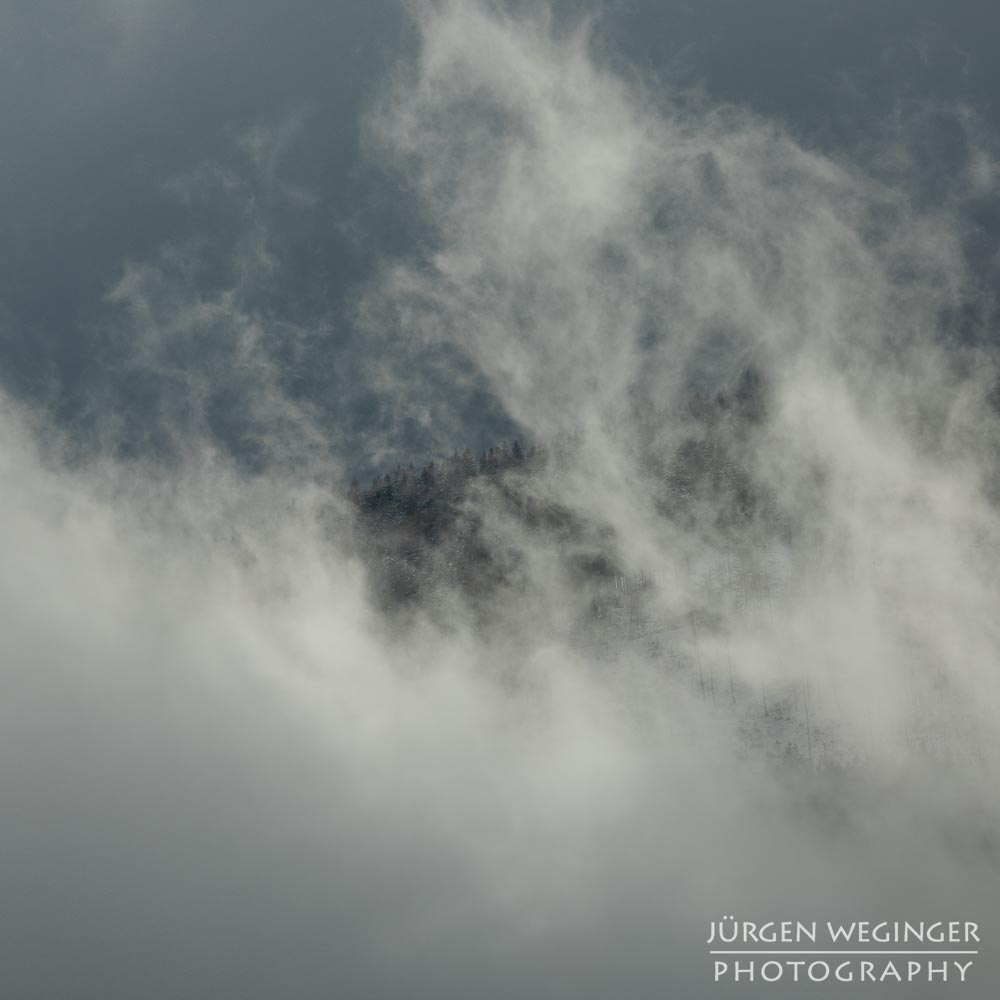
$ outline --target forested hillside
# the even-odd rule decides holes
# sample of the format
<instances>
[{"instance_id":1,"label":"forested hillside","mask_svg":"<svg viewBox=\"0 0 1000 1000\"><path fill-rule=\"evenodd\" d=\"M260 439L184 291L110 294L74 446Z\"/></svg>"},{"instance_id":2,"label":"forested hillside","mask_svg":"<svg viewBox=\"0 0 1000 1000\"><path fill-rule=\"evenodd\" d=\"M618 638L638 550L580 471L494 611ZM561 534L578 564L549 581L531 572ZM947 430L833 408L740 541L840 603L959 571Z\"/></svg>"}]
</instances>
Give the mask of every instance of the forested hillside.
<instances>
[{"instance_id":1,"label":"forested hillside","mask_svg":"<svg viewBox=\"0 0 1000 1000\"><path fill-rule=\"evenodd\" d=\"M566 573L577 586L599 593L616 578L642 573L652 577L657 567L627 565L618 553L614 531L606 523L595 523L564 500L555 501L545 482L547 475L559 476L558 462L544 444L522 445L517 439L474 452L468 448L420 467L399 464L374 479L366 490L353 481L348 495L356 509L361 546L383 606L397 608L411 604L440 587L451 588L474 603L504 587L517 586L521 554L512 537L502 541L488 523L498 517L516 524L524 538L556 548ZM768 403L765 376L752 367L741 372L731 386L712 394L692 394L680 412L657 415L643 424L643 474L655 512L685 529L699 530L730 547L743 547L759 538L786 536L792 524L777 506L774 490L741 459L741 453L765 418Z\"/></svg>"}]
</instances>

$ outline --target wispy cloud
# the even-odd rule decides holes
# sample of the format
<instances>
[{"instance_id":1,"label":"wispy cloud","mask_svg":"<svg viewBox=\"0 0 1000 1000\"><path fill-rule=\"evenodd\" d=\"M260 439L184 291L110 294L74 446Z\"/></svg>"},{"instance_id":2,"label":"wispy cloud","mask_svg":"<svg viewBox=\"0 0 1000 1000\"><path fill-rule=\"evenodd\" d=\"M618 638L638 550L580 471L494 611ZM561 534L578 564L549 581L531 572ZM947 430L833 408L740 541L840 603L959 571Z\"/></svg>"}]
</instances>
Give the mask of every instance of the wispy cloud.
<instances>
[{"instance_id":1,"label":"wispy cloud","mask_svg":"<svg viewBox=\"0 0 1000 1000\"><path fill-rule=\"evenodd\" d=\"M376 396L381 416L366 442L377 451L424 413L434 446L464 445L451 390L487 385L495 409L549 445L553 458L532 489L606 533L621 564L663 580L650 613L681 625L657 640L588 645L559 626L588 602L555 568L559 544L484 500L485 538L526 568L485 624L462 612L391 623L372 604L350 509L328 486L332 429L287 387L287 346L330 333L277 318L264 293L286 267L250 184L227 167L204 168L179 186L186 197L239 206L222 245L177 244L125 267L109 296L122 347L178 457L173 466L111 457L72 461L44 416L4 402L0 415L0 635L5 884L4 973L13 995L45 995L453 997L706 995L711 970L699 951L708 920L724 915L995 918L998 593L995 374L987 354L947 318L988 296L967 262L962 213L947 199L928 209L912 196L911 178L821 156L764 118L620 78L596 55L590 32L536 12L511 17L494 5L444 2L413 8L420 50L388 83L366 126L368 155L409 183L428 236L413 253L385 260L359 297L343 391ZM683 517L664 514L674 460L710 438L691 406L694 395L732 401L710 439L771 503L769 515L723 524L719 489L691 486ZM254 436L261 457L250 472L214 449L213 412ZM275 184L282 129L245 133L244 148ZM987 956L966 996L991 996L998 971ZM814 738L829 767L802 764L804 709Z\"/></svg>"}]
</instances>

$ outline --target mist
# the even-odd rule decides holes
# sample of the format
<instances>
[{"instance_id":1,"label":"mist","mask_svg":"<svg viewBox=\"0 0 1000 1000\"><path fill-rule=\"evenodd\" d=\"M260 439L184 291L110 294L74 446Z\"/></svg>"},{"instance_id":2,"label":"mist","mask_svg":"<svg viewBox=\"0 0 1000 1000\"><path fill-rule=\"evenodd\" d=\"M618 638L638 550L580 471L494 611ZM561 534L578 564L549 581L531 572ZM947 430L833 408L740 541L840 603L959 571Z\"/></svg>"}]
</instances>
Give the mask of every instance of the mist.
<instances>
[{"instance_id":1,"label":"mist","mask_svg":"<svg viewBox=\"0 0 1000 1000\"><path fill-rule=\"evenodd\" d=\"M848 150L820 150L778 122L614 60L600 18L566 19L541 6L444 2L407 8L413 45L388 69L358 117L367 168L398 180L421 239L377 254L343 310L282 313L276 291L294 270L280 227L310 207L309 191L283 178L281 148L310 140L308 114L238 133L239 169L217 157L171 181L172 198L213 207L211 239L177 239L119 262L94 322L127 378L100 377L86 390L85 421L67 425L47 402L7 388L0 404L0 582L3 989L13 997L541 997L801 995L793 984L714 985L706 942L710 920L978 920L985 942L966 983L908 985L918 996L993 996L1000 974L989 943L998 915L998 497L994 266L975 244L970 214L996 194L995 136L972 109L952 109L970 155L931 200L905 116ZM352 471L449 453L495 434L535 441L547 458L533 474L510 475L511 489L583 526L573 539L533 527L486 482L461 500L505 574L479 593L450 585L440 559L421 599L397 614L378 598L379 569L346 485ZM615 573L597 588L572 567L599 556ZM337 346L330 379L309 382L320 351ZM303 381L341 392L334 404L302 389Z\"/></svg>"}]
</instances>

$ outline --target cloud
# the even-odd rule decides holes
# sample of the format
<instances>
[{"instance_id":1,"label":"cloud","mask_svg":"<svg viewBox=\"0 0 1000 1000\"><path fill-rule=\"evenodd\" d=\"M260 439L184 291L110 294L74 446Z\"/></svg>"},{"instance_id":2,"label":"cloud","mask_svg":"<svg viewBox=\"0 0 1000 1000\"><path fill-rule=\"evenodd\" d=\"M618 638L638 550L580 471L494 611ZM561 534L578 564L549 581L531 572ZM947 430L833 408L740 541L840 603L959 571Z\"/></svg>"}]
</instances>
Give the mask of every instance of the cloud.
<instances>
[{"instance_id":1,"label":"cloud","mask_svg":"<svg viewBox=\"0 0 1000 1000\"><path fill-rule=\"evenodd\" d=\"M967 266L957 212L916 207L905 184L807 150L771 121L619 77L596 55L588 30L479 4L440 3L415 10L420 52L388 85L368 125L369 154L408 180L430 236L414 253L385 261L360 298L345 387L375 395L382 415L366 442L378 451L423 410L434 412L428 437L441 445L463 425L449 387L486 383L498 411L551 446L552 460L533 488L589 524L608 526L621 564L662 580L644 613L666 624L651 642L617 633L602 644L557 627L590 600L554 571L559 545L483 499L489 538L524 558L520 591L500 594L490 620L422 613L401 624L374 607L350 509L331 489L322 421L288 389L281 338L312 343L326 328L282 323L267 306L267 287L288 273L250 182L220 166L195 173L183 191L237 217L218 249L180 243L125 267L109 298L131 366L148 384L178 460L74 456L72 436L7 399L0 411L0 600L4 917L2 980L11 995L317 997L701 996L711 989L703 939L710 919L951 918L995 926L996 628L998 522L989 494L998 429L989 356L941 319L984 294ZM727 525L717 489L676 477L676 458L713 446L771 499L772 513ZM226 414L262 444L251 470L215 448L209 401L223 390ZM964 996L991 996L998 969L986 954ZM697 417L698 398L730 401L712 428ZM251 134L250 151L280 149L281 129Z\"/></svg>"}]
</instances>

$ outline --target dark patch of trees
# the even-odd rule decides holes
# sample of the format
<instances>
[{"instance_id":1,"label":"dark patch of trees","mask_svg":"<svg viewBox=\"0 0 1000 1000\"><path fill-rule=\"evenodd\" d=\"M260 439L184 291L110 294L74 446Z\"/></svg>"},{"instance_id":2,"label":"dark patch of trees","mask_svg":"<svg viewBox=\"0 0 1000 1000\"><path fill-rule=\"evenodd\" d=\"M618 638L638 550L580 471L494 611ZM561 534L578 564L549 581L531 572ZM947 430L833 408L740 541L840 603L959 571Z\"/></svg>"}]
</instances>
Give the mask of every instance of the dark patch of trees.
<instances>
[{"instance_id":1,"label":"dark patch of trees","mask_svg":"<svg viewBox=\"0 0 1000 1000\"><path fill-rule=\"evenodd\" d=\"M453 592L474 606L486 605L504 589L526 586L523 546L526 538L555 547L567 578L584 585L604 582L623 573L611 528L586 523L575 511L541 496L536 481L547 460L544 450L515 441L473 452L467 449L419 468L402 464L374 479L366 490L354 482L349 493L357 513L358 537L380 605L395 609L411 606L434 594ZM656 486L657 508L662 515L693 528L736 536L759 531L787 531L776 497L747 460L766 421L771 403L766 375L751 366L727 388L713 395L693 394L659 446L655 432L642 443L648 472ZM515 527L515 531L498 531L497 524Z\"/></svg>"},{"instance_id":2,"label":"dark patch of trees","mask_svg":"<svg viewBox=\"0 0 1000 1000\"><path fill-rule=\"evenodd\" d=\"M397 610L447 590L475 606L483 605L503 587L517 587L523 564L517 546L494 535L489 526L491 512L502 511L529 527L540 522L540 505L524 487L526 478L545 464L543 454L534 447L523 449L518 441L483 449L478 455L467 449L442 461L430 461L418 471L412 464L396 466L394 470L374 479L366 491L353 483L350 494L358 512L358 534L377 599L384 608Z\"/></svg>"},{"instance_id":3,"label":"dark patch of trees","mask_svg":"<svg viewBox=\"0 0 1000 1000\"><path fill-rule=\"evenodd\" d=\"M777 494L754 467L753 457L772 405L772 391L765 373L752 365L742 371L730 386L714 393L693 393L676 419L681 435L670 435L671 447L665 451L650 444L650 467L659 485L657 506L660 513L693 528L709 529L723 536L743 535L752 530L787 532L789 525L779 506Z\"/></svg>"}]
</instances>

